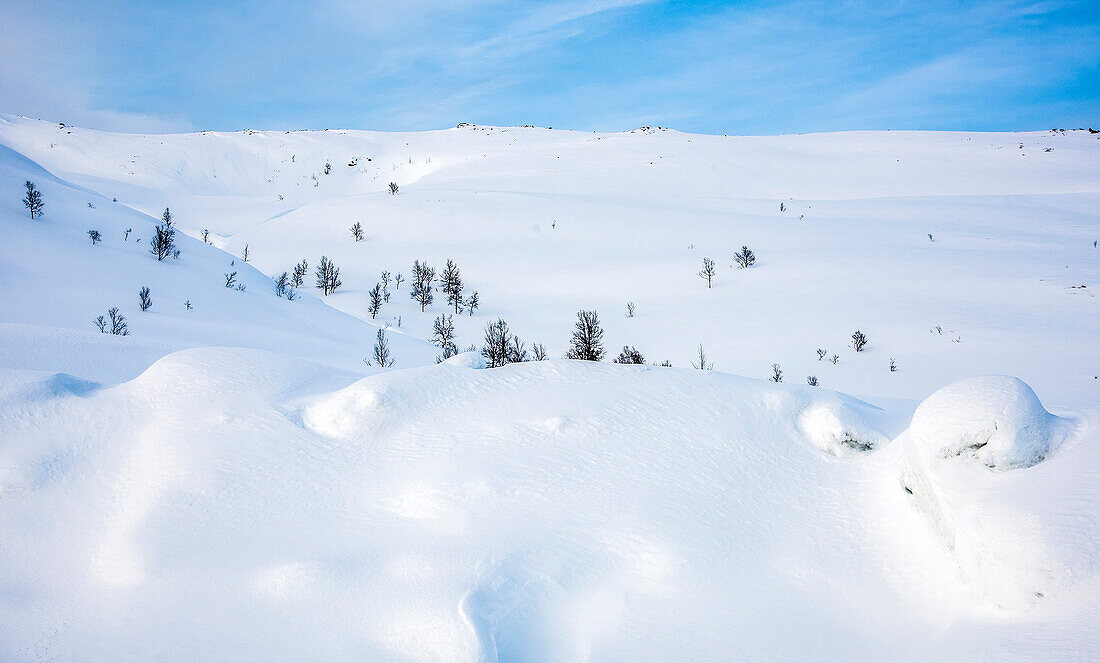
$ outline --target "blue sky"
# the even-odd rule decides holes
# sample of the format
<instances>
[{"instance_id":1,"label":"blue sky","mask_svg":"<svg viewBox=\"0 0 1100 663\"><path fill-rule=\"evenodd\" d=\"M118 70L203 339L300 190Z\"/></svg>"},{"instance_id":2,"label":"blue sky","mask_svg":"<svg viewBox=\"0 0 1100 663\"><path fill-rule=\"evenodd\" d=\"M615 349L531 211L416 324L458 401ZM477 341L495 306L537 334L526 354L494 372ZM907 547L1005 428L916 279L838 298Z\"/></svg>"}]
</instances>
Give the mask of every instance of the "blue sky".
<instances>
[{"instance_id":1,"label":"blue sky","mask_svg":"<svg viewBox=\"0 0 1100 663\"><path fill-rule=\"evenodd\" d=\"M527 124L589 130L621 130L649 124L702 133L763 134L862 129L1023 130L1100 125L1100 1L1041 0L829 2L806 0L759 2L690 2L647 0L407 0L375 1L131 0L4 0L0 5L0 111L112 130L144 131L327 128L406 130L444 128L463 122L503 125Z\"/></svg>"}]
</instances>

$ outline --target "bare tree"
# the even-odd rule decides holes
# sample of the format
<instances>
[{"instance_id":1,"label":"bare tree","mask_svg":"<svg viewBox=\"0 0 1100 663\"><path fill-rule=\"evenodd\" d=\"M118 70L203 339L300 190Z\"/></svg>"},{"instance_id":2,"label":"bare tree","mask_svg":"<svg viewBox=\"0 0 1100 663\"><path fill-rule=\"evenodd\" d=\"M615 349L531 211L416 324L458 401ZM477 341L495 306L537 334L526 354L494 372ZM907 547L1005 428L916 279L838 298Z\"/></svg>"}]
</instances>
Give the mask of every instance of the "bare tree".
<instances>
[{"instance_id":1,"label":"bare tree","mask_svg":"<svg viewBox=\"0 0 1100 663\"><path fill-rule=\"evenodd\" d=\"M155 226L154 236L151 241L150 253L156 256L158 261L162 261L174 252L175 248L174 239L176 230L173 226L173 218L169 209L167 207L162 216L162 223Z\"/></svg>"},{"instance_id":2,"label":"bare tree","mask_svg":"<svg viewBox=\"0 0 1100 663\"><path fill-rule=\"evenodd\" d=\"M819 382L818 381L818 377L810 375L812 376L807 376L807 384L810 386L818 386Z\"/></svg>"},{"instance_id":3,"label":"bare tree","mask_svg":"<svg viewBox=\"0 0 1100 663\"><path fill-rule=\"evenodd\" d=\"M635 317L635 313L636 309L634 301L629 301L626 305L626 317L632 318Z\"/></svg>"},{"instance_id":4,"label":"bare tree","mask_svg":"<svg viewBox=\"0 0 1100 663\"><path fill-rule=\"evenodd\" d=\"M542 343L535 343L532 348L533 357L535 361L542 361L547 360L548 356L546 348Z\"/></svg>"},{"instance_id":5,"label":"bare tree","mask_svg":"<svg viewBox=\"0 0 1100 663\"><path fill-rule=\"evenodd\" d=\"M90 239L93 246L102 240L102 236L98 230L88 230L87 233Z\"/></svg>"},{"instance_id":6,"label":"bare tree","mask_svg":"<svg viewBox=\"0 0 1100 663\"><path fill-rule=\"evenodd\" d=\"M444 313L436 318L433 323L433 333L429 341L441 348L443 352L441 360L447 359L455 355L458 351L455 342L455 332L452 317Z\"/></svg>"},{"instance_id":7,"label":"bare tree","mask_svg":"<svg viewBox=\"0 0 1100 663\"><path fill-rule=\"evenodd\" d=\"M645 362L644 356L633 346L623 346L621 353L613 361L614 363L623 364L644 364Z\"/></svg>"},{"instance_id":8,"label":"bare tree","mask_svg":"<svg viewBox=\"0 0 1100 663\"><path fill-rule=\"evenodd\" d=\"M524 342L517 336L513 336L511 344L508 347L508 361L511 363L520 363L528 361L528 358Z\"/></svg>"},{"instance_id":9,"label":"bare tree","mask_svg":"<svg viewBox=\"0 0 1100 663\"><path fill-rule=\"evenodd\" d=\"M479 296L477 291L474 291L466 301L465 304L467 310L470 316L472 317L474 313L479 307Z\"/></svg>"},{"instance_id":10,"label":"bare tree","mask_svg":"<svg viewBox=\"0 0 1100 663\"><path fill-rule=\"evenodd\" d=\"M342 285L339 275L340 270L325 256L323 255L315 273L316 277L316 287L322 290L324 296L326 296L332 293Z\"/></svg>"},{"instance_id":11,"label":"bare tree","mask_svg":"<svg viewBox=\"0 0 1100 663\"><path fill-rule=\"evenodd\" d=\"M421 307L422 312L432 303L434 298L432 284L435 278L435 270L426 263L422 263L418 260L414 260L410 297L416 301Z\"/></svg>"},{"instance_id":12,"label":"bare tree","mask_svg":"<svg viewBox=\"0 0 1100 663\"><path fill-rule=\"evenodd\" d=\"M857 330L852 335L852 347L857 352L861 352L867 344L867 338L861 331Z\"/></svg>"},{"instance_id":13,"label":"bare tree","mask_svg":"<svg viewBox=\"0 0 1100 663\"><path fill-rule=\"evenodd\" d=\"M308 263L304 258L300 263L296 264L291 275L291 282L294 287L301 287L304 283L304 278L308 271Z\"/></svg>"},{"instance_id":14,"label":"bare tree","mask_svg":"<svg viewBox=\"0 0 1100 663\"><path fill-rule=\"evenodd\" d=\"M708 288L711 288L712 281L715 275L715 264L712 259L704 257L702 269L697 273L701 278L705 279L708 285Z\"/></svg>"},{"instance_id":15,"label":"bare tree","mask_svg":"<svg viewBox=\"0 0 1100 663\"><path fill-rule=\"evenodd\" d=\"M734 258L739 268L750 268L755 262L756 260L754 252L746 246L743 246L740 252L735 254Z\"/></svg>"},{"instance_id":16,"label":"bare tree","mask_svg":"<svg viewBox=\"0 0 1100 663\"><path fill-rule=\"evenodd\" d=\"M896 372L897 370L897 366L894 358L892 356L889 360L889 368L890 372Z\"/></svg>"},{"instance_id":17,"label":"bare tree","mask_svg":"<svg viewBox=\"0 0 1100 663\"><path fill-rule=\"evenodd\" d=\"M388 302L390 297L389 286L391 279L390 271L383 270L381 274L380 281L382 288L384 302Z\"/></svg>"},{"instance_id":18,"label":"bare tree","mask_svg":"<svg viewBox=\"0 0 1100 663\"><path fill-rule=\"evenodd\" d=\"M817 352L818 360L821 361L827 354L827 350L818 347Z\"/></svg>"},{"instance_id":19,"label":"bare tree","mask_svg":"<svg viewBox=\"0 0 1100 663\"><path fill-rule=\"evenodd\" d=\"M118 307L113 307L108 310L109 321L102 316L98 316L94 322L99 329L101 333L107 333L115 335L129 335L126 319L119 311Z\"/></svg>"},{"instance_id":20,"label":"bare tree","mask_svg":"<svg viewBox=\"0 0 1100 663\"><path fill-rule=\"evenodd\" d=\"M384 299L380 284L376 284L368 293L369 298L368 311L371 315L372 319L374 319L380 310Z\"/></svg>"},{"instance_id":21,"label":"bare tree","mask_svg":"<svg viewBox=\"0 0 1100 663\"><path fill-rule=\"evenodd\" d=\"M357 220L350 228L354 241L357 242L361 241L363 238L363 233L361 223Z\"/></svg>"},{"instance_id":22,"label":"bare tree","mask_svg":"<svg viewBox=\"0 0 1100 663\"><path fill-rule=\"evenodd\" d=\"M396 182L391 181L388 186L388 190L391 195L395 195L398 191L399 187Z\"/></svg>"},{"instance_id":23,"label":"bare tree","mask_svg":"<svg viewBox=\"0 0 1100 663\"><path fill-rule=\"evenodd\" d=\"M400 284L406 280L401 272L397 272L394 278L395 290L399 290Z\"/></svg>"},{"instance_id":24,"label":"bare tree","mask_svg":"<svg viewBox=\"0 0 1100 663\"><path fill-rule=\"evenodd\" d=\"M462 296L463 284L459 268L452 260L448 259L444 270L441 275L441 291L446 294L448 304L453 306L455 315L459 313L463 302Z\"/></svg>"},{"instance_id":25,"label":"bare tree","mask_svg":"<svg viewBox=\"0 0 1100 663\"><path fill-rule=\"evenodd\" d=\"M698 370L713 370L713 362L708 363L708 358L701 343L698 347L698 363L693 362L692 367ZM667 365L671 366L671 362Z\"/></svg>"},{"instance_id":26,"label":"bare tree","mask_svg":"<svg viewBox=\"0 0 1100 663\"><path fill-rule=\"evenodd\" d=\"M376 339L373 350L373 358L375 363L382 368L386 368L394 366L396 362L391 357L391 352L385 329L380 328L377 332Z\"/></svg>"},{"instance_id":27,"label":"bare tree","mask_svg":"<svg viewBox=\"0 0 1100 663\"><path fill-rule=\"evenodd\" d=\"M772 374L770 378L771 381L778 383L783 381L783 373L779 364L773 363L771 367L772 367Z\"/></svg>"},{"instance_id":28,"label":"bare tree","mask_svg":"<svg viewBox=\"0 0 1100 663\"><path fill-rule=\"evenodd\" d=\"M511 335L507 323L499 317L495 322L491 322L486 325L483 345L480 351L483 356L488 360L490 369L506 365L509 361L511 342Z\"/></svg>"},{"instance_id":29,"label":"bare tree","mask_svg":"<svg viewBox=\"0 0 1100 663\"><path fill-rule=\"evenodd\" d=\"M33 182L29 181L25 181L26 195L22 202L29 211L31 220L43 214L42 210L44 205L41 192L37 190Z\"/></svg>"},{"instance_id":30,"label":"bare tree","mask_svg":"<svg viewBox=\"0 0 1100 663\"><path fill-rule=\"evenodd\" d=\"M209 239L209 230L204 228L202 231L202 239L204 243L209 244L210 244Z\"/></svg>"},{"instance_id":31,"label":"bare tree","mask_svg":"<svg viewBox=\"0 0 1100 663\"><path fill-rule=\"evenodd\" d=\"M273 285L274 293L279 297L287 296L286 295L289 289L291 289L290 278L287 272L284 270L278 278L274 280L274 287Z\"/></svg>"},{"instance_id":32,"label":"bare tree","mask_svg":"<svg viewBox=\"0 0 1100 663\"><path fill-rule=\"evenodd\" d=\"M831 363L835 365L838 364L839 358L838 354L833 354L830 358Z\"/></svg>"},{"instance_id":33,"label":"bare tree","mask_svg":"<svg viewBox=\"0 0 1100 663\"><path fill-rule=\"evenodd\" d=\"M233 272L225 274L225 288L233 288L236 284L236 278L237 272L233 270Z\"/></svg>"},{"instance_id":34,"label":"bare tree","mask_svg":"<svg viewBox=\"0 0 1100 663\"><path fill-rule=\"evenodd\" d=\"M143 286L139 291L139 304L140 310L144 312L150 308L152 304L150 294L149 287Z\"/></svg>"},{"instance_id":35,"label":"bare tree","mask_svg":"<svg viewBox=\"0 0 1100 663\"><path fill-rule=\"evenodd\" d=\"M569 359L591 361L600 361L604 355L602 340L603 331L600 327L597 311L588 311L582 310L577 313L577 319L571 341L571 346L565 357Z\"/></svg>"},{"instance_id":36,"label":"bare tree","mask_svg":"<svg viewBox=\"0 0 1100 663\"><path fill-rule=\"evenodd\" d=\"M243 262L248 263L250 254L249 251L249 244L245 243L242 256Z\"/></svg>"}]
</instances>

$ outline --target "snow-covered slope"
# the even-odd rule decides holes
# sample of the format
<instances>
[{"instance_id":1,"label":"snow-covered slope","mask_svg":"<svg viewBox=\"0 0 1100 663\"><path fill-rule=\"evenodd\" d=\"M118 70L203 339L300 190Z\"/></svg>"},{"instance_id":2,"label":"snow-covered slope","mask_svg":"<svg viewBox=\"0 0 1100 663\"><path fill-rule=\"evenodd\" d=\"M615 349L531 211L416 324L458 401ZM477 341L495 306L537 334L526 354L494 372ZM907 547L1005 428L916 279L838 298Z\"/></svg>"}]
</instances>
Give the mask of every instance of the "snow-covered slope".
<instances>
[{"instance_id":1,"label":"snow-covered slope","mask_svg":"<svg viewBox=\"0 0 1100 663\"><path fill-rule=\"evenodd\" d=\"M1100 262L1098 208L1100 204L1100 139L1086 131L1009 133L874 132L765 137L698 136L653 129L614 134L465 126L445 131L399 134L352 131L207 133L145 136L110 134L5 116L0 122L0 141L72 181L155 217L170 205L181 228L196 237L206 227L219 245L239 257L247 243L253 265L270 275L327 254L341 268L344 286L328 303L366 319L366 293L384 271L408 273L414 258L437 266L452 257L481 298L483 316L456 320L460 344L479 343L485 319L502 315L519 335L561 357L578 308L598 310L611 348L634 344L651 360L688 366L701 342L719 370L765 378L777 362L790 382L814 375L827 387L859 394L919 399L949 381L986 373L1014 374L1032 385L1052 404L1069 407L1097 402L1099 316L1094 293ZM379 320L426 339L440 302L423 315L404 295L384 307ZM759 261L748 271L732 268L733 253L744 244L754 249ZM718 273L712 290L697 275L703 256L717 260ZM857 328L871 339L865 353L856 356L847 345ZM348 228L359 220L366 241L354 243ZM817 348L839 356L835 365L817 359ZM396 197L384 192L390 180L402 186ZM636 302L637 317L625 318L626 302Z\"/></svg>"},{"instance_id":2,"label":"snow-covered slope","mask_svg":"<svg viewBox=\"0 0 1100 663\"><path fill-rule=\"evenodd\" d=\"M1100 142L1086 132L1011 134L873 133L747 138L695 136L660 130L607 134L471 127L412 135L333 131L139 136L109 134L3 116L0 127L0 660L247 661L1089 660L1100 656L1100 452L1096 299ZM413 259L456 260L483 309L456 318L461 346L479 341L485 322L503 316L522 337L562 355L578 307L600 311L610 351L628 343L677 368L550 360L489 369L472 353L438 364L427 338L441 301L422 314L401 288L371 321L364 295L382 269L407 272ZM328 298L307 287L295 302L274 296L269 276L324 254L341 268L344 288ZM180 257L159 262L147 251L154 222L166 206L183 232ZM388 326L397 369L364 365L380 326ZM115 305L128 317L131 336L101 335L91 321ZM32 222L19 202L28 179L45 194L45 216ZM704 255L719 261L714 289L695 276ZM760 257L748 271L728 266L743 243ZM717 371L686 369L702 342ZM857 327L871 338L865 353L845 346ZM764 382L772 363L781 363L788 384ZM153 308L137 309L141 286L151 288ZM224 275L234 270L246 290L226 289ZM362 222L366 241L353 242L347 226Z\"/></svg>"}]
</instances>

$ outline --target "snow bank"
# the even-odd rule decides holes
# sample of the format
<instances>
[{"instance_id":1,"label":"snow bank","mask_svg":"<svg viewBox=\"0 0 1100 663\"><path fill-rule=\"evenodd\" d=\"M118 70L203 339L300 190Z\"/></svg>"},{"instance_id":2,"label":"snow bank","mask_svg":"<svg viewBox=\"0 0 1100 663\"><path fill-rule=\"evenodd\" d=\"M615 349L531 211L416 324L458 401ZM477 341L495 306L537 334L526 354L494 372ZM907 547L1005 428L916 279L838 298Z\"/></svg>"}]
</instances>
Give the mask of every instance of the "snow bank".
<instances>
[{"instance_id":1,"label":"snow bank","mask_svg":"<svg viewBox=\"0 0 1100 663\"><path fill-rule=\"evenodd\" d=\"M1006 376L986 376L961 380L942 388L923 401L913 415L910 431L914 443L927 453L940 457L973 456L992 469L1003 470L1030 467L1044 460L1061 439L1063 427L1059 418L1046 411L1032 389L1020 379Z\"/></svg>"}]
</instances>

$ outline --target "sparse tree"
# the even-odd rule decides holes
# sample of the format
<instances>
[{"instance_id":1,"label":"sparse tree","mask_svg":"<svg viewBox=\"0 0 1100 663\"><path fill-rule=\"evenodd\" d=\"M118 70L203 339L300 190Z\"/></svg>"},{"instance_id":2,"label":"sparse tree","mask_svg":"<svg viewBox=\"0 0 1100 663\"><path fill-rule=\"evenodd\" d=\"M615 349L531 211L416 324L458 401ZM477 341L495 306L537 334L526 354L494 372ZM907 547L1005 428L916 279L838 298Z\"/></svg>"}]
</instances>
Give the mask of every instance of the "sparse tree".
<instances>
[{"instance_id":1,"label":"sparse tree","mask_svg":"<svg viewBox=\"0 0 1100 663\"><path fill-rule=\"evenodd\" d=\"M435 278L435 270L426 263L422 263L418 260L414 260L410 297L416 301L421 307L422 312L432 303L434 298L432 284Z\"/></svg>"},{"instance_id":2,"label":"sparse tree","mask_svg":"<svg viewBox=\"0 0 1100 663\"><path fill-rule=\"evenodd\" d=\"M597 312L581 310L577 315L577 319L571 341L571 346L565 357L569 359L591 361L600 361L604 355L602 340L603 331L600 327Z\"/></svg>"},{"instance_id":3,"label":"sparse tree","mask_svg":"<svg viewBox=\"0 0 1100 663\"><path fill-rule=\"evenodd\" d=\"M322 290L324 296L326 296L332 293L342 285L339 275L340 270L327 257L323 255L316 271L316 287Z\"/></svg>"},{"instance_id":4,"label":"sparse tree","mask_svg":"<svg viewBox=\"0 0 1100 663\"><path fill-rule=\"evenodd\" d=\"M100 232L97 230L88 230L87 233L90 239L93 246L99 242L100 242L102 238Z\"/></svg>"},{"instance_id":5,"label":"sparse tree","mask_svg":"<svg viewBox=\"0 0 1100 663\"><path fill-rule=\"evenodd\" d=\"M288 273L285 270L278 278L274 280L274 291L277 296L282 297L286 295L288 289L291 287Z\"/></svg>"},{"instance_id":6,"label":"sparse tree","mask_svg":"<svg viewBox=\"0 0 1100 663\"><path fill-rule=\"evenodd\" d=\"M399 187L396 182L391 181L388 186L388 190L391 195L395 195L398 191Z\"/></svg>"},{"instance_id":7,"label":"sparse tree","mask_svg":"<svg viewBox=\"0 0 1100 663\"><path fill-rule=\"evenodd\" d=\"M331 173L332 167L330 162L326 161L325 166L324 164L323 172L325 175L329 175Z\"/></svg>"},{"instance_id":8,"label":"sparse tree","mask_svg":"<svg viewBox=\"0 0 1100 663\"><path fill-rule=\"evenodd\" d=\"M825 358L827 354L827 350L818 347L817 352L818 360L820 361L824 358Z\"/></svg>"},{"instance_id":9,"label":"sparse tree","mask_svg":"<svg viewBox=\"0 0 1100 663\"><path fill-rule=\"evenodd\" d=\"M756 260L754 252L746 246L743 246L740 252L736 253L734 256L736 263L742 269L751 267L755 262Z\"/></svg>"},{"instance_id":10,"label":"sparse tree","mask_svg":"<svg viewBox=\"0 0 1100 663\"><path fill-rule=\"evenodd\" d=\"M626 317L632 318L635 317L636 308L634 302L631 301L626 303Z\"/></svg>"},{"instance_id":11,"label":"sparse tree","mask_svg":"<svg viewBox=\"0 0 1100 663\"><path fill-rule=\"evenodd\" d=\"M373 350L373 357L374 361L379 367L386 368L394 366L396 361L391 358L391 352L385 330L381 328L377 330L376 339Z\"/></svg>"},{"instance_id":12,"label":"sparse tree","mask_svg":"<svg viewBox=\"0 0 1100 663\"><path fill-rule=\"evenodd\" d=\"M357 242L361 241L363 238L363 234L362 227L360 222L356 221L350 228L354 241Z\"/></svg>"},{"instance_id":13,"label":"sparse tree","mask_svg":"<svg viewBox=\"0 0 1100 663\"><path fill-rule=\"evenodd\" d=\"M400 284L406 280L401 272L397 272L394 278L395 290L399 290Z\"/></svg>"},{"instance_id":14,"label":"sparse tree","mask_svg":"<svg viewBox=\"0 0 1100 663\"><path fill-rule=\"evenodd\" d=\"M472 317L474 313L479 307L479 299L478 292L474 291L466 301L465 304L467 310L470 316Z\"/></svg>"},{"instance_id":15,"label":"sparse tree","mask_svg":"<svg viewBox=\"0 0 1100 663\"><path fill-rule=\"evenodd\" d=\"M645 360L643 355L638 350L632 346L624 346L618 357L613 360L614 363L623 364L644 364Z\"/></svg>"},{"instance_id":16,"label":"sparse tree","mask_svg":"<svg viewBox=\"0 0 1100 663\"><path fill-rule=\"evenodd\" d=\"M225 273L225 288L233 288L236 284L236 276L238 272L234 271L229 273Z\"/></svg>"},{"instance_id":17,"label":"sparse tree","mask_svg":"<svg viewBox=\"0 0 1100 663\"><path fill-rule=\"evenodd\" d=\"M779 364L773 363L771 367L772 369L772 374L770 378L771 381L778 383L783 381L783 373L781 369Z\"/></svg>"},{"instance_id":18,"label":"sparse tree","mask_svg":"<svg viewBox=\"0 0 1100 663\"><path fill-rule=\"evenodd\" d=\"M377 283L368 293L369 300L368 307L368 311L371 315L372 319L375 319L382 306L384 299L381 286Z\"/></svg>"},{"instance_id":19,"label":"sparse tree","mask_svg":"<svg viewBox=\"0 0 1100 663\"><path fill-rule=\"evenodd\" d=\"M807 384L810 386L818 386L819 382L818 381L818 377L810 375L812 376L807 376Z\"/></svg>"},{"instance_id":20,"label":"sparse tree","mask_svg":"<svg viewBox=\"0 0 1100 663\"><path fill-rule=\"evenodd\" d=\"M303 286L305 277L308 272L308 262L304 259L296 265L293 269L291 277L291 282L293 286L297 288Z\"/></svg>"},{"instance_id":21,"label":"sparse tree","mask_svg":"<svg viewBox=\"0 0 1100 663\"><path fill-rule=\"evenodd\" d=\"M380 281L382 288L384 301L388 302L390 297L389 286L391 280L391 276L389 272L384 269L381 274Z\"/></svg>"},{"instance_id":22,"label":"sparse tree","mask_svg":"<svg viewBox=\"0 0 1100 663\"><path fill-rule=\"evenodd\" d=\"M158 261L162 261L174 252L175 248L174 239L176 230L173 226L173 218L169 209L167 207L162 216L162 223L155 226L154 236L151 241L150 253L156 256Z\"/></svg>"},{"instance_id":23,"label":"sparse tree","mask_svg":"<svg viewBox=\"0 0 1100 663\"><path fill-rule=\"evenodd\" d=\"M25 181L26 195L22 202L29 211L31 220L43 214L42 210L44 206L41 192L37 190L33 182L29 181Z\"/></svg>"},{"instance_id":24,"label":"sparse tree","mask_svg":"<svg viewBox=\"0 0 1100 663\"><path fill-rule=\"evenodd\" d=\"M483 356L488 360L490 368L500 367L509 363L511 340L511 334L507 324L503 319L498 318L495 322L487 323L485 330L484 343L480 351Z\"/></svg>"},{"instance_id":25,"label":"sparse tree","mask_svg":"<svg viewBox=\"0 0 1100 663\"><path fill-rule=\"evenodd\" d=\"M139 291L139 304L140 310L144 312L150 308L152 304L149 288L144 285Z\"/></svg>"},{"instance_id":26,"label":"sparse tree","mask_svg":"<svg viewBox=\"0 0 1100 663\"><path fill-rule=\"evenodd\" d=\"M185 300L185 310L192 310L193 306L189 300Z\"/></svg>"},{"instance_id":27,"label":"sparse tree","mask_svg":"<svg viewBox=\"0 0 1100 663\"><path fill-rule=\"evenodd\" d=\"M128 328L125 317L119 311L118 307L113 307L108 311L109 321L102 316L98 316L94 322L101 333L117 335L129 335Z\"/></svg>"},{"instance_id":28,"label":"sparse tree","mask_svg":"<svg viewBox=\"0 0 1100 663\"><path fill-rule=\"evenodd\" d=\"M831 363L834 365L838 364L839 358L838 354L833 354L830 358Z\"/></svg>"},{"instance_id":29,"label":"sparse tree","mask_svg":"<svg viewBox=\"0 0 1100 663\"><path fill-rule=\"evenodd\" d=\"M446 294L448 305L454 306L454 313L459 314L463 301L462 297L463 285L459 268L452 260L448 259L444 270L441 275L441 291Z\"/></svg>"},{"instance_id":30,"label":"sparse tree","mask_svg":"<svg viewBox=\"0 0 1100 663\"><path fill-rule=\"evenodd\" d=\"M209 244L210 244L209 239L209 230L204 228L202 231L202 239L204 243Z\"/></svg>"},{"instance_id":31,"label":"sparse tree","mask_svg":"<svg viewBox=\"0 0 1100 663\"><path fill-rule=\"evenodd\" d=\"M548 354L545 346L541 343L536 343L532 348L533 357L535 361L543 361L548 358Z\"/></svg>"},{"instance_id":32,"label":"sparse tree","mask_svg":"<svg viewBox=\"0 0 1100 663\"><path fill-rule=\"evenodd\" d=\"M248 263L250 255L249 248L249 244L245 243L242 256L243 262Z\"/></svg>"},{"instance_id":33,"label":"sparse tree","mask_svg":"<svg viewBox=\"0 0 1100 663\"><path fill-rule=\"evenodd\" d=\"M697 363L693 362L692 367L698 370L713 370L713 362L708 362L708 358L701 343L698 347L698 359ZM671 366L671 362L667 365Z\"/></svg>"},{"instance_id":34,"label":"sparse tree","mask_svg":"<svg viewBox=\"0 0 1100 663\"><path fill-rule=\"evenodd\" d=\"M892 356L889 360L889 368L890 372L896 372L897 370L897 366L894 358Z\"/></svg>"},{"instance_id":35,"label":"sparse tree","mask_svg":"<svg viewBox=\"0 0 1100 663\"><path fill-rule=\"evenodd\" d=\"M673 366L670 360L667 359L662 362L661 362L660 366L665 367L671 367Z\"/></svg>"},{"instance_id":36,"label":"sparse tree","mask_svg":"<svg viewBox=\"0 0 1100 663\"><path fill-rule=\"evenodd\" d=\"M867 343L867 338L861 331L857 330L852 335L852 347L857 352L862 352Z\"/></svg>"},{"instance_id":37,"label":"sparse tree","mask_svg":"<svg viewBox=\"0 0 1100 663\"><path fill-rule=\"evenodd\" d=\"M512 341L508 348L508 361L511 363L520 363L528 361L528 358L524 342L517 336L513 336Z\"/></svg>"},{"instance_id":38,"label":"sparse tree","mask_svg":"<svg viewBox=\"0 0 1100 663\"><path fill-rule=\"evenodd\" d=\"M433 332L430 341L441 348L443 352L442 359L447 359L455 355L458 351L455 342L455 332L452 317L444 313L436 318L433 323Z\"/></svg>"},{"instance_id":39,"label":"sparse tree","mask_svg":"<svg viewBox=\"0 0 1100 663\"><path fill-rule=\"evenodd\" d=\"M702 269L697 274L706 281L708 285L711 289L712 281L715 275L715 264L712 259L704 257Z\"/></svg>"}]
</instances>

